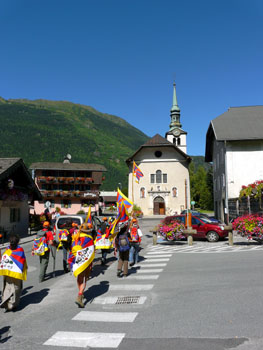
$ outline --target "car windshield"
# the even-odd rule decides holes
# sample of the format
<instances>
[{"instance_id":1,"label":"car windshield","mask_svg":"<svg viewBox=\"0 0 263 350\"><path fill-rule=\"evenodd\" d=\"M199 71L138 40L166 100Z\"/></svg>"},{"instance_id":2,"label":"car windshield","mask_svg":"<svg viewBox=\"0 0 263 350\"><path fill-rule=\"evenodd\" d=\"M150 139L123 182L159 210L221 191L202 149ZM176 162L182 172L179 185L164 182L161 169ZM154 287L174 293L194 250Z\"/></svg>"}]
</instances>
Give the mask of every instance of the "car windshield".
<instances>
[{"instance_id":1,"label":"car windshield","mask_svg":"<svg viewBox=\"0 0 263 350\"><path fill-rule=\"evenodd\" d=\"M64 217L66 218L59 218L58 223L57 221L57 225L58 229L71 228L72 226L72 222L74 222L78 224L79 226L81 223L80 218L68 218Z\"/></svg>"},{"instance_id":2,"label":"car windshield","mask_svg":"<svg viewBox=\"0 0 263 350\"><path fill-rule=\"evenodd\" d=\"M203 222L208 223L215 223L208 218L203 216L202 216L200 216L200 218Z\"/></svg>"}]
</instances>

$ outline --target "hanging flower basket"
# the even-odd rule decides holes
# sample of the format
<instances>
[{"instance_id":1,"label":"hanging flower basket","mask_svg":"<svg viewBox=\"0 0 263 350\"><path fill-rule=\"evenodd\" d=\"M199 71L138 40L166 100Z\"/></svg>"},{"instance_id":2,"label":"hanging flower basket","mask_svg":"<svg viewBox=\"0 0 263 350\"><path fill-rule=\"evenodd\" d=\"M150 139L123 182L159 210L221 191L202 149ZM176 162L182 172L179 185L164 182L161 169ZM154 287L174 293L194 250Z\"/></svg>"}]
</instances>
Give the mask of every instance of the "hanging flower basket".
<instances>
[{"instance_id":1,"label":"hanging flower basket","mask_svg":"<svg viewBox=\"0 0 263 350\"><path fill-rule=\"evenodd\" d=\"M234 220L232 224L233 229L239 234L244 237L247 237L249 241L250 240L254 238L261 241L263 240L263 217L260 216L256 214L249 214L251 215L247 215L239 217Z\"/></svg>"}]
</instances>

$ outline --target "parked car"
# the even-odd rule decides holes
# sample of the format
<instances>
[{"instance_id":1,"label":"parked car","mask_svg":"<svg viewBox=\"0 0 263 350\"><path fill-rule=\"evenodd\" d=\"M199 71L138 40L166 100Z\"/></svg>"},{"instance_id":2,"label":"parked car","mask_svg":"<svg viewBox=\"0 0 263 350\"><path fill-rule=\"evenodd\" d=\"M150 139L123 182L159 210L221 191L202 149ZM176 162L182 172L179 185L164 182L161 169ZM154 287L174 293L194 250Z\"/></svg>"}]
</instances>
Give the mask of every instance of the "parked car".
<instances>
[{"instance_id":1,"label":"parked car","mask_svg":"<svg viewBox=\"0 0 263 350\"><path fill-rule=\"evenodd\" d=\"M209 219L211 222L220 223L222 222L214 217L215 216L210 216L204 213L198 212L200 211L188 210L190 211L192 215ZM182 214L186 214L187 212L187 210L184 210L180 213Z\"/></svg>"},{"instance_id":2,"label":"parked car","mask_svg":"<svg viewBox=\"0 0 263 350\"><path fill-rule=\"evenodd\" d=\"M77 223L79 225L83 224L85 222L86 216L87 215L81 214L78 214L74 215L62 215L57 218L54 227L54 232L56 232L56 238L58 238L59 229L60 231L66 227L71 226L73 222ZM102 220L97 216L92 216L93 227L94 227L96 231L97 231L101 224Z\"/></svg>"},{"instance_id":3,"label":"parked car","mask_svg":"<svg viewBox=\"0 0 263 350\"><path fill-rule=\"evenodd\" d=\"M224 238L228 236L228 231L225 230L223 225L218 223L214 223L212 222L208 219L204 217L196 216L192 215L192 228L198 231L197 232L194 236L196 238L205 238L210 242L217 242L220 238ZM172 221L173 220L176 220L185 224L186 218L186 214L182 215L178 215L170 217Z\"/></svg>"}]
</instances>

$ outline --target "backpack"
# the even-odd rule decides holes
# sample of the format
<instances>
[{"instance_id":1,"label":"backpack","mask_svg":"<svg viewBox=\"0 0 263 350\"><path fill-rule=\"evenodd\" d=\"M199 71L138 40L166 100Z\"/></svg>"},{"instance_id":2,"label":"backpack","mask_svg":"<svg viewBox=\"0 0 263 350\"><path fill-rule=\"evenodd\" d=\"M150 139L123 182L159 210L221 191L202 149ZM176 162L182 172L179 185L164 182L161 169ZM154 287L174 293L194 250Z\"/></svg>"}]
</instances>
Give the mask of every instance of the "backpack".
<instances>
[{"instance_id":1,"label":"backpack","mask_svg":"<svg viewBox=\"0 0 263 350\"><path fill-rule=\"evenodd\" d=\"M121 234L123 235L120 235L118 240L119 250L120 252L124 252L130 249L129 241L127 235L125 234Z\"/></svg>"},{"instance_id":2,"label":"backpack","mask_svg":"<svg viewBox=\"0 0 263 350\"><path fill-rule=\"evenodd\" d=\"M139 241L138 228L136 227L132 227L130 232L131 242L137 243Z\"/></svg>"}]
</instances>

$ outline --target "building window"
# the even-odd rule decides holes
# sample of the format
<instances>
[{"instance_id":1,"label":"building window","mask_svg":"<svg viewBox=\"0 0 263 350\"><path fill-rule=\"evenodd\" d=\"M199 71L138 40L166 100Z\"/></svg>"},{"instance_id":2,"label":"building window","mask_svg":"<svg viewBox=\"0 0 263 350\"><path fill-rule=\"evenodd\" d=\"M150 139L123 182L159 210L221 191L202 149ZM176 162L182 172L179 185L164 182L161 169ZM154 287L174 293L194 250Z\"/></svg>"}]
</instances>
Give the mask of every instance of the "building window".
<instances>
[{"instance_id":1,"label":"building window","mask_svg":"<svg viewBox=\"0 0 263 350\"><path fill-rule=\"evenodd\" d=\"M61 203L61 208L71 208L71 201L69 200L62 200Z\"/></svg>"},{"instance_id":2,"label":"building window","mask_svg":"<svg viewBox=\"0 0 263 350\"><path fill-rule=\"evenodd\" d=\"M155 156L158 158L160 158L162 156L162 152L158 150L155 152Z\"/></svg>"},{"instance_id":3,"label":"building window","mask_svg":"<svg viewBox=\"0 0 263 350\"><path fill-rule=\"evenodd\" d=\"M19 222L20 222L20 208L10 208L10 223Z\"/></svg>"},{"instance_id":4,"label":"building window","mask_svg":"<svg viewBox=\"0 0 263 350\"><path fill-rule=\"evenodd\" d=\"M225 185L225 174L222 174L222 186L224 189Z\"/></svg>"},{"instance_id":5,"label":"building window","mask_svg":"<svg viewBox=\"0 0 263 350\"><path fill-rule=\"evenodd\" d=\"M155 174L151 174L150 177L151 175L151 183L167 183L168 179L167 181L167 174L162 174L162 171L161 170L157 170Z\"/></svg>"},{"instance_id":6,"label":"building window","mask_svg":"<svg viewBox=\"0 0 263 350\"><path fill-rule=\"evenodd\" d=\"M156 173L156 183L162 183L162 174L161 170L157 170Z\"/></svg>"},{"instance_id":7,"label":"building window","mask_svg":"<svg viewBox=\"0 0 263 350\"><path fill-rule=\"evenodd\" d=\"M143 186L140 190L140 198L145 198L145 189Z\"/></svg>"},{"instance_id":8,"label":"building window","mask_svg":"<svg viewBox=\"0 0 263 350\"><path fill-rule=\"evenodd\" d=\"M172 195L173 197L177 197L178 196L178 192L176 187L173 187L172 190Z\"/></svg>"},{"instance_id":9,"label":"building window","mask_svg":"<svg viewBox=\"0 0 263 350\"><path fill-rule=\"evenodd\" d=\"M173 144L176 144L176 138L174 136L173 140Z\"/></svg>"},{"instance_id":10,"label":"building window","mask_svg":"<svg viewBox=\"0 0 263 350\"><path fill-rule=\"evenodd\" d=\"M181 140L179 136L177 140L177 145L181 145Z\"/></svg>"}]
</instances>

